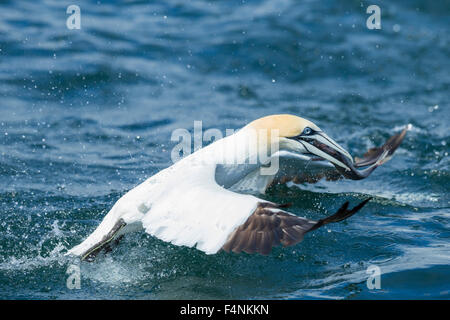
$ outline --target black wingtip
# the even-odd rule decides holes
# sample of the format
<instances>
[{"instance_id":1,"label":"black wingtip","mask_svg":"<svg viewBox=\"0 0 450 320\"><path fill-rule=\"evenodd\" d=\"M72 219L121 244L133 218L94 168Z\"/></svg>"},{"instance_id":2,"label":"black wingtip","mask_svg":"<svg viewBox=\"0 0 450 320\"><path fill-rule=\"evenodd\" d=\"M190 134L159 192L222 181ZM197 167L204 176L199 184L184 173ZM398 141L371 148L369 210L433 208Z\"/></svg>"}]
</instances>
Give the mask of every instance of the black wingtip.
<instances>
[{"instance_id":1,"label":"black wingtip","mask_svg":"<svg viewBox=\"0 0 450 320\"><path fill-rule=\"evenodd\" d=\"M408 130L410 130L410 125L407 125L400 133L390 137L381 147L377 147L369 149L365 154L363 158L355 158L354 168L358 168L363 167L375 164L379 159L383 153L383 152L387 151L387 155L386 158L390 158L401 144Z\"/></svg>"},{"instance_id":2,"label":"black wingtip","mask_svg":"<svg viewBox=\"0 0 450 320\"><path fill-rule=\"evenodd\" d=\"M327 224L341 221L346 219L353 215L357 212L369 202L372 198L371 196L360 203L356 206L349 210L348 209L349 203L348 201L343 204L338 210L335 214L332 215L323 219L320 219L309 231L315 230L316 229L322 226Z\"/></svg>"}]
</instances>

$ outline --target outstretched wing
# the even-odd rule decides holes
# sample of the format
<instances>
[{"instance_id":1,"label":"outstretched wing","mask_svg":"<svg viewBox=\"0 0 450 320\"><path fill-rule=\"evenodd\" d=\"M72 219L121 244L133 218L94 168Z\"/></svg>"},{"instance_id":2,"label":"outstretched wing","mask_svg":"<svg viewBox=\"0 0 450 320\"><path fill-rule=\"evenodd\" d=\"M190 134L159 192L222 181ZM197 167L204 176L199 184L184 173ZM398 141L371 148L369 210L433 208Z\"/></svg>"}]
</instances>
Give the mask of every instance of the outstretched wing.
<instances>
[{"instance_id":1,"label":"outstretched wing","mask_svg":"<svg viewBox=\"0 0 450 320\"><path fill-rule=\"evenodd\" d=\"M256 209L243 225L240 226L232 233L222 249L228 252L231 251L238 253L243 251L247 253L259 253L267 256L271 251L272 247L279 245L288 246L294 245L302 241L305 234L322 226L329 223L341 221L351 216L361 209L371 198L365 200L350 210L348 210L348 201L333 215L323 219L316 221L296 216L283 210L284 206L266 202L259 203Z\"/></svg>"},{"instance_id":2,"label":"outstretched wing","mask_svg":"<svg viewBox=\"0 0 450 320\"><path fill-rule=\"evenodd\" d=\"M251 195L235 193L219 186L214 179L215 165L198 165L188 162L184 162L171 170L175 171L161 179L157 175L149 179L147 190L148 200L142 206L149 209L141 220L146 232L164 241L170 242L176 245L194 247L208 254L216 253L226 241L228 236L250 216L261 200ZM159 181L164 181L160 185Z\"/></svg>"},{"instance_id":3,"label":"outstretched wing","mask_svg":"<svg viewBox=\"0 0 450 320\"><path fill-rule=\"evenodd\" d=\"M221 187L214 180L214 166L208 167L188 164L189 168L189 175L186 180L169 181L170 188L160 188L157 184L147 190L155 196L151 202L142 206L150 208L142 219L142 224L146 232L160 239L174 244L197 248L208 254L214 254L222 248L227 251L257 253L268 254L273 246L280 244L287 245L292 245L301 241L304 234L326 223L335 222L345 219L360 209L367 201L349 211L346 203L337 214L325 219L316 221L296 216L283 210L284 206L265 201L252 195L236 193Z\"/></svg>"},{"instance_id":4,"label":"outstretched wing","mask_svg":"<svg viewBox=\"0 0 450 320\"><path fill-rule=\"evenodd\" d=\"M372 148L367 151L362 158L355 157L355 167L360 168L358 167L363 167L375 164L381 157L385 151L387 154L383 162L383 163L389 160L392 156L395 151L404 139L406 132L410 129L411 125L408 125L398 134L391 137L382 145L384 146Z\"/></svg>"},{"instance_id":5,"label":"outstretched wing","mask_svg":"<svg viewBox=\"0 0 450 320\"><path fill-rule=\"evenodd\" d=\"M279 160L279 169L272 182L272 184L281 183L285 183L291 181L295 183L314 183L322 179L334 181L342 178L342 175L336 170L335 166L328 161L323 159L312 159L308 157L285 151L278 152Z\"/></svg>"},{"instance_id":6,"label":"outstretched wing","mask_svg":"<svg viewBox=\"0 0 450 320\"><path fill-rule=\"evenodd\" d=\"M283 150L274 154L272 158L277 160L278 168L276 175L265 175L261 174L260 166L254 169L242 178L236 181L230 186L223 184L226 187L237 192L264 193L271 186L277 184L283 184L292 181L295 183L314 183L324 178L328 180L336 180L342 178L342 176L331 163L325 160L321 161L311 160L310 157ZM230 169L227 171L220 166L218 170L222 176L229 175Z\"/></svg>"}]
</instances>

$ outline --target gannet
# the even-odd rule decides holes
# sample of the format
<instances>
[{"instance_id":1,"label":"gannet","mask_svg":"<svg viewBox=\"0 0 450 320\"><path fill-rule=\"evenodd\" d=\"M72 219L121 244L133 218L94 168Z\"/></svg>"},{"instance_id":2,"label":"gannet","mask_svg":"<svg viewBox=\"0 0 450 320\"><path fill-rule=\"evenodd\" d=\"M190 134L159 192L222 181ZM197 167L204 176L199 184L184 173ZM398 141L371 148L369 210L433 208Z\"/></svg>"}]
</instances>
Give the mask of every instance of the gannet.
<instances>
[{"instance_id":1,"label":"gannet","mask_svg":"<svg viewBox=\"0 0 450 320\"><path fill-rule=\"evenodd\" d=\"M290 246L299 243L307 233L327 224L344 220L356 213L368 202L369 198L350 209L349 202L345 202L336 213L317 221L295 215L285 210L289 206L260 199L258 195L265 192L271 185L288 181L312 183L321 179L334 180L345 178L357 180L365 178L376 168L388 160L403 140L407 129L389 139L383 146L371 149L361 158L353 158L347 151L311 121L294 115L282 114L263 117L250 123L235 133L212 143L185 157L154 175L122 196L114 205L94 232L81 243L69 250L67 254L78 256L83 260L91 260L103 249L107 248L127 233L142 230L155 237L178 246L194 247L208 254L214 254L220 251L269 254L274 245ZM274 170L269 169L275 162L276 166ZM366 170L357 170L365 166Z\"/></svg>"}]
</instances>

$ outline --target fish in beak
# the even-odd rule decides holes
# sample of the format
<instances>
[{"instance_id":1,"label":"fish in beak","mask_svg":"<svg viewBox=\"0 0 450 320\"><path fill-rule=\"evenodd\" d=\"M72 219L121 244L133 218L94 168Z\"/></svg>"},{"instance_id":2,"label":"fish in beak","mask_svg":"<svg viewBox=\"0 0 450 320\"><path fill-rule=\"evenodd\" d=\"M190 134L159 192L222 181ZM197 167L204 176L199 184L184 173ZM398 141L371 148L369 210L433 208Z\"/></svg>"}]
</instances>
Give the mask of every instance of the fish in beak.
<instances>
[{"instance_id":1,"label":"fish in beak","mask_svg":"<svg viewBox=\"0 0 450 320\"><path fill-rule=\"evenodd\" d=\"M318 130L314 130L307 127L303 133L293 138L301 143L308 153L319 157L312 160L327 160L335 165L336 169L345 177L350 179L357 180L363 179L370 175L372 171L382 164L388 161L403 140L407 131L409 130L410 126L406 126L400 133L389 138L383 146L370 149L361 159L357 158L355 162L351 155L337 143L323 132ZM362 171L357 169L362 167L368 167Z\"/></svg>"},{"instance_id":2,"label":"fish in beak","mask_svg":"<svg viewBox=\"0 0 450 320\"><path fill-rule=\"evenodd\" d=\"M337 167L339 167L345 171L351 171L351 167L353 164L353 159L351 155L341 146L322 131L314 130L307 127L303 132L303 133L296 137L294 139L301 143L308 153L309 153L320 158L313 158L313 160L321 160L325 159L332 163Z\"/></svg>"}]
</instances>

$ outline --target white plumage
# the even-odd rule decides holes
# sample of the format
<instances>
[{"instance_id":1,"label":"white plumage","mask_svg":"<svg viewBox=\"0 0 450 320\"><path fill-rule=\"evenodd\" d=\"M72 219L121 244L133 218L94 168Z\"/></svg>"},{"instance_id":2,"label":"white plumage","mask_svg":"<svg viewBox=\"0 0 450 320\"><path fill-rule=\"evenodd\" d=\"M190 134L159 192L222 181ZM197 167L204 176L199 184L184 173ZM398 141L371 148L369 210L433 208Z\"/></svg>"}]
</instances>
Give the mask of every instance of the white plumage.
<instances>
[{"instance_id":1,"label":"white plumage","mask_svg":"<svg viewBox=\"0 0 450 320\"><path fill-rule=\"evenodd\" d=\"M248 217L255 209L260 200L252 195L236 193L223 188L215 182L215 170L217 163L222 163L223 152L227 151L226 155L230 157L235 144L239 146L239 140L245 137L241 132L218 141L184 158L170 167L159 172L131 190L119 199L96 230L81 244L71 249L69 253L77 255L81 255L101 241L104 236L110 231L119 219L123 219L127 226L118 235L137 229L141 226L146 232L160 239L174 244L192 247L196 245L198 249L210 254L216 253L226 241L229 234L237 227L245 222Z\"/></svg>"},{"instance_id":2,"label":"white plumage","mask_svg":"<svg viewBox=\"0 0 450 320\"><path fill-rule=\"evenodd\" d=\"M208 254L215 254L229 241L227 246L236 252L242 251L267 253L267 247L281 243L287 245L301 241L303 234L323 224L342 220L354 213L344 208L328 220L312 221L289 214L276 205L258 198L248 192L265 192L269 185L283 180L332 178L341 175L335 168L352 166L353 160L348 153L323 133L313 123L301 118L285 115L280 115L260 119L252 123L233 135L217 141L179 161L170 167L159 172L128 192L117 201L98 227L85 241L71 249L68 253L85 258L101 249L111 241L126 233L138 230L144 230L151 235L175 245L194 247ZM274 127L281 130L279 140L270 140L269 147L275 142L279 144L280 150L269 148L272 153L267 162L275 157L279 159L279 170L274 175L261 175L260 168L268 163L247 163L261 151L250 146L256 137L253 130L260 127L270 129ZM312 127L317 134L319 143L311 142L315 135L308 134L303 142L301 134L305 127ZM309 152L321 147L330 140L329 147L317 152L328 161L311 161L318 157ZM341 156L334 158L325 154L331 148ZM364 159L369 163L373 159ZM264 250L257 246L264 246Z\"/></svg>"}]
</instances>

